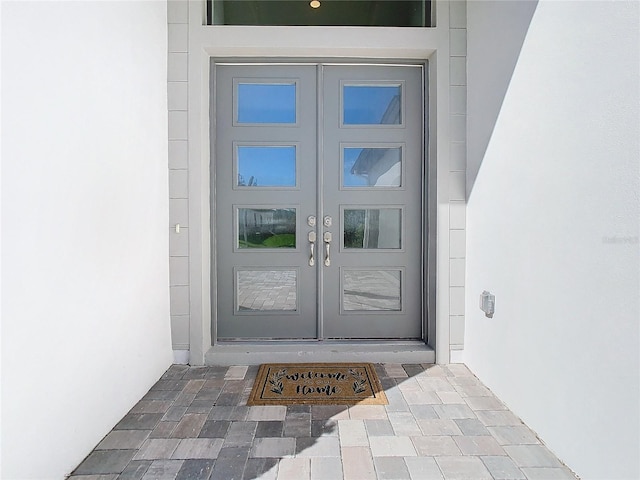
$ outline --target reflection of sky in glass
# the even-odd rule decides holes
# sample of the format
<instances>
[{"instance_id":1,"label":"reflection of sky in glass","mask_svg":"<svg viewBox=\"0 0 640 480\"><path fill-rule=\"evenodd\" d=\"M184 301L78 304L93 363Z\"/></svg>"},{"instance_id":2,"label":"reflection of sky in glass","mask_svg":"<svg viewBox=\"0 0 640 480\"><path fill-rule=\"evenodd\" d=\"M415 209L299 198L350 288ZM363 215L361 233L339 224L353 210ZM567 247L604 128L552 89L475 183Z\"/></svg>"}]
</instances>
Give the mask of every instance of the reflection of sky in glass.
<instances>
[{"instance_id":1,"label":"reflection of sky in glass","mask_svg":"<svg viewBox=\"0 0 640 480\"><path fill-rule=\"evenodd\" d=\"M296 123L296 84L254 84L242 83L237 85L238 103L237 119L239 123Z\"/></svg>"},{"instance_id":2,"label":"reflection of sky in glass","mask_svg":"<svg viewBox=\"0 0 640 480\"><path fill-rule=\"evenodd\" d=\"M393 115L391 119L383 122L383 118L394 97L399 96L401 92L400 86L389 85L369 86L347 85L343 89L344 124L400 124L399 119L397 115Z\"/></svg>"},{"instance_id":3,"label":"reflection of sky in glass","mask_svg":"<svg viewBox=\"0 0 640 480\"><path fill-rule=\"evenodd\" d=\"M238 185L246 186L277 187L294 187L296 183L296 146L239 146L237 150L238 160Z\"/></svg>"},{"instance_id":4,"label":"reflection of sky in glass","mask_svg":"<svg viewBox=\"0 0 640 480\"><path fill-rule=\"evenodd\" d=\"M368 185L367 180L363 177L351 174L351 170L355 162L363 149L361 148L343 148L343 185L349 187L360 186L364 186Z\"/></svg>"}]
</instances>

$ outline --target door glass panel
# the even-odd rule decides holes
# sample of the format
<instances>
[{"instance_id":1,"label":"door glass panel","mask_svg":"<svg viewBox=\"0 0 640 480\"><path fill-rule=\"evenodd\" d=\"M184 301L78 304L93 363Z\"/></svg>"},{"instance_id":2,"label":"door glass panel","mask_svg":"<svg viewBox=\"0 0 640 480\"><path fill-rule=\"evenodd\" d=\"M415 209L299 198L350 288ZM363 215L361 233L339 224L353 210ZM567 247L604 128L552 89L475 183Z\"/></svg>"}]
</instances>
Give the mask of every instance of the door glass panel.
<instances>
[{"instance_id":1,"label":"door glass panel","mask_svg":"<svg viewBox=\"0 0 640 480\"><path fill-rule=\"evenodd\" d=\"M383 208L379 209L344 209L343 214L344 236L344 247L347 249L397 249L401 248L401 209L397 208Z\"/></svg>"},{"instance_id":2,"label":"door glass panel","mask_svg":"<svg viewBox=\"0 0 640 480\"><path fill-rule=\"evenodd\" d=\"M251 124L290 124L296 122L296 83L282 84L256 83L238 83L237 88L237 122Z\"/></svg>"},{"instance_id":3,"label":"door glass panel","mask_svg":"<svg viewBox=\"0 0 640 480\"><path fill-rule=\"evenodd\" d=\"M252 25L317 26L384 26L407 27L431 27L431 0L324 0L313 2L306 0L207 0L207 25Z\"/></svg>"},{"instance_id":4,"label":"door glass panel","mask_svg":"<svg viewBox=\"0 0 640 480\"><path fill-rule=\"evenodd\" d=\"M388 311L401 311L401 270L343 270L342 296L343 310L348 311L356 311L360 310L373 311L377 310Z\"/></svg>"},{"instance_id":5,"label":"door glass panel","mask_svg":"<svg viewBox=\"0 0 640 480\"><path fill-rule=\"evenodd\" d=\"M343 85L343 124L348 125L401 125L401 85Z\"/></svg>"},{"instance_id":6,"label":"door glass panel","mask_svg":"<svg viewBox=\"0 0 640 480\"><path fill-rule=\"evenodd\" d=\"M356 148L348 147L343 149L343 187L400 187L402 174L401 155L402 150L400 147L390 148Z\"/></svg>"},{"instance_id":7,"label":"door glass panel","mask_svg":"<svg viewBox=\"0 0 640 480\"><path fill-rule=\"evenodd\" d=\"M238 247L242 249L263 248L296 248L296 208L270 208L266 209L250 208L238 208L237 217Z\"/></svg>"},{"instance_id":8,"label":"door glass panel","mask_svg":"<svg viewBox=\"0 0 640 480\"><path fill-rule=\"evenodd\" d=\"M296 146L238 146L237 151L237 186L258 187L296 187Z\"/></svg>"},{"instance_id":9,"label":"door glass panel","mask_svg":"<svg viewBox=\"0 0 640 480\"><path fill-rule=\"evenodd\" d=\"M267 311L271 310L286 311L297 311L297 272L293 270L242 270L237 272L237 311Z\"/></svg>"}]
</instances>

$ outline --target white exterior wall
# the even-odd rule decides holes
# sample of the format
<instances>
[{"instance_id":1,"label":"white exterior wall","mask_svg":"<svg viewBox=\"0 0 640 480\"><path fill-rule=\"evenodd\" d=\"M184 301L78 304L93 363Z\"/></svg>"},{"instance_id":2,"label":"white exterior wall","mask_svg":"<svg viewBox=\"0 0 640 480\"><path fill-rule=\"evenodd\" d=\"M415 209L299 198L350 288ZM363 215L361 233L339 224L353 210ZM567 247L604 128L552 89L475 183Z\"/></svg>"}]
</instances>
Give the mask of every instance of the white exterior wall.
<instances>
[{"instance_id":1,"label":"white exterior wall","mask_svg":"<svg viewBox=\"0 0 640 480\"><path fill-rule=\"evenodd\" d=\"M469 195L467 215L467 293L464 361L504 402L543 438L549 447L583 479L636 479L640 477L639 313L639 109L639 4L635 2L540 2L526 31L533 6L500 1L468 3L468 120ZM478 309L478 297L485 288L496 295L496 314L491 320ZM525 38L520 52L502 46L506 38ZM516 66L509 84L510 63ZM498 90L509 85L504 97Z\"/></svg>"},{"instance_id":2,"label":"white exterior wall","mask_svg":"<svg viewBox=\"0 0 640 480\"><path fill-rule=\"evenodd\" d=\"M48 2L2 2L2 467L2 479L63 479L156 381L171 363L169 312L167 128L166 76L167 29L166 2Z\"/></svg>"}]
</instances>

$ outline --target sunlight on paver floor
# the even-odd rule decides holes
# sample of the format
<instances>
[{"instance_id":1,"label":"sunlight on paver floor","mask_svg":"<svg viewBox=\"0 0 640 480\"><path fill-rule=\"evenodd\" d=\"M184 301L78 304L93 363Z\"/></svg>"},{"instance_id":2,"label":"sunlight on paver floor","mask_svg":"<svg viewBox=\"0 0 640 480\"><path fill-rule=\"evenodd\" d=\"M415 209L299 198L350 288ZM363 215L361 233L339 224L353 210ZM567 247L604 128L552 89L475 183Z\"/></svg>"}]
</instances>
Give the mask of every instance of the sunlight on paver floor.
<instances>
[{"instance_id":1,"label":"sunlight on paver floor","mask_svg":"<svg viewBox=\"0 0 640 480\"><path fill-rule=\"evenodd\" d=\"M225 480L260 479L293 480L386 479L501 479L544 480L577 478L542 443L535 434L501 403L464 365L396 364L378 364L376 368L390 405L322 406L245 406L258 366L206 367L172 366L152 388L95 448L69 478L76 480Z\"/></svg>"}]
</instances>

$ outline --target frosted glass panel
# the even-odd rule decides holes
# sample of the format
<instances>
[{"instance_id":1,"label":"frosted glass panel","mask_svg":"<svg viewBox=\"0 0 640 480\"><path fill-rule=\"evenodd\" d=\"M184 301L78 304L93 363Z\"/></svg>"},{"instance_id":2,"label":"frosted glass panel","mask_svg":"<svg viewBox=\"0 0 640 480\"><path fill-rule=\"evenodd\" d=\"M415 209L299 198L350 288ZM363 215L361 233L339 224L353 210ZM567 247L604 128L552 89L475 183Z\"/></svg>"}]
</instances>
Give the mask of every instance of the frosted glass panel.
<instances>
[{"instance_id":1,"label":"frosted glass panel","mask_svg":"<svg viewBox=\"0 0 640 480\"><path fill-rule=\"evenodd\" d=\"M401 272L397 270L348 270L343 272L343 310L348 311L364 310L369 311L401 311Z\"/></svg>"},{"instance_id":2,"label":"frosted glass panel","mask_svg":"<svg viewBox=\"0 0 640 480\"><path fill-rule=\"evenodd\" d=\"M296 83L286 84L248 83L240 83L237 87L237 119L238 123L258 124L263 123L271 124L296 123Z\"/></svg>"},{"instance_id":3,"label":"frosted glass panel","mask_svg":"<svg viewBox=\"0 0 640 480\"><path fill-rule=\"evenodd\" d=\"M351 147L343 149L343 186L348 187L397 187L401 186L402 167L401 162L401 156L402 150L400 147L392 148L354 148Z\"/></svg>"},{"instance_id":4,"label":"frosted glass panel","mask_svg":"<svg viewBox=\"0 0 640 480\"><path fill-rule=\"evenodd\" d=\"M401 85L345 85L343 88L343 123L346 125L396 125L401 124Z\"/></svg>"},{"instance_id":5,"label":"frosted glass panel","mask_svg":"<svg viewBox=\"0 0 640 480\"><path fill-rule=\"evenodd\" d=\"M237 167L238 171L237 186L262 187L296 187L296 146L239 146L237 150Z\"/></svg>"},{"instance_id":6,"label":"frosted glass panel","mask_svg":"<svg viewBox=\"0 0 640 480\"><path fill-rule=\"evenodd\" d=\"M344 247L348 249L397 249L401 248L401 209L344 209L343 214L344 236Z\"/></svg>"},{"instance_id":7,"label":"frosted glass panel","mask_svg":"<svg viewBox=\"0 0 640 480\"><path fill-rule=\"evenodd\" d=\"M245 270L237 272L237 309L243 311L271 311L275 310L286 311L295 311L297 307L297 272L293 270Z\"/></svg>"},{"instance_id":8,"label":"frosted glass panel","mask_svg":"<svg viewBox=\"0 0 640 480\"><path fill-rule=\"evenodd\" d=\"M296 248L296 209L292 208L276 209L238 208L237 216L238 247L242 249L263 248Z\"/></svg>"}]
</instances>

